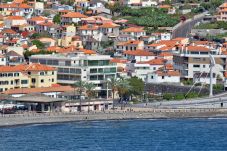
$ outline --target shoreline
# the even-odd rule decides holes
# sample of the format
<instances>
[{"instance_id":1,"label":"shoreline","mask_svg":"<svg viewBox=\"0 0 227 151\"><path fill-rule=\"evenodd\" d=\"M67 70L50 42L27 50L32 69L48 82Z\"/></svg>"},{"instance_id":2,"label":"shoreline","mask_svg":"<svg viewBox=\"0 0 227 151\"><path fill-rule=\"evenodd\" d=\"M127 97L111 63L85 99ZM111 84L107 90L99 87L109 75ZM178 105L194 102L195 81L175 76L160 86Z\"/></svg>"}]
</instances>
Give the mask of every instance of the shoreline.
<instances>
[{"instance_id":1,"label":"shoreline","mask_svg":"<svg viewBox=\"0 0 227 151\"><path fill-rule=\"evenodd\" d=\"M135 111L113 111L101 112L79 113L69 113L65 114L61 113L43 113L21 114L10 114L3 116L5 117L0 116L0 128L9 127L22 126L38 124L44 125L47 124L68 123L70 122L93 121L116 120L131 120L160 119L164 119L162 120L168 119L172 119L195 118L227 118L227 109L171 109L149 109L136 108Z\"/></svg>"}]
</instances>

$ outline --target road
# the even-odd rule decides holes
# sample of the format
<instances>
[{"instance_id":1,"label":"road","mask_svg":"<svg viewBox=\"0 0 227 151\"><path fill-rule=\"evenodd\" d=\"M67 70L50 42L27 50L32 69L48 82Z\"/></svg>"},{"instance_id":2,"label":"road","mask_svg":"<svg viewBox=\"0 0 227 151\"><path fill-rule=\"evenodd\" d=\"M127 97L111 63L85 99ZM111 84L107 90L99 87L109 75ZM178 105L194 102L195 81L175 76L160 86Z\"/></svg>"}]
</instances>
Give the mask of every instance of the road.
<instances>
[{"instance_id":1,"label":"road","mask_svg":"<svg viewBox=\"0 0 227 151\"><path fill-rule=\"evenodd\" d=\"M133 105L133 106L138 107L144 107L161 108L227 108L227 93L223 93L210 98L211 97L203 98L198 98L189 100L175 101L162 101L150 103L146 103L138 104Z\"/></svg>"},{"instance_id":2,"label":"road","mask_svg":"<svg viewBox=\"0 0 227 151\"><path fill-rule=\"evenodd\" d=\"M174 27L173 26L172 36L173 38L180 37L188 37L188 35L191 31L195 24L201 21L201 20L206 16L204 15L208 13L206 12L203 13L195 16L194 17L193 19L189 19L184 22L182 22L178 24Z\"/></svg>"}]
</instances>

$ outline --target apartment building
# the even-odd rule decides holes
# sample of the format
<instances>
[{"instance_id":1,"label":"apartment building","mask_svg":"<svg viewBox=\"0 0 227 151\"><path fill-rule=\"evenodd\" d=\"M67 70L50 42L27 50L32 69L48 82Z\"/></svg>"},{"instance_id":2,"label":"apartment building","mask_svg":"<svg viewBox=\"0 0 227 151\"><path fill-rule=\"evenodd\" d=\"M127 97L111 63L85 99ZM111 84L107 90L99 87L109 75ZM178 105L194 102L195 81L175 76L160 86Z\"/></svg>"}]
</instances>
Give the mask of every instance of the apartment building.
<instances>
[{"instance_id":1,"label":"apartment building","mask_svg":"<svg viewBox=\"0 0 227 151\"><path fill-rule=\"evenodd\" d=\"M111 57L107 55L87 55L83 52L74 52L76 53L67 54L63 54L41 55L34 55L30 57L30 62L37 63L39 63L52 66L58 68L57 81L60 84L69 85L73 85L75 82L80 80L94 83L99 96L105 96L106 94L106 81L107 79L112 77L116 77L117 68L116 63L111 62Z\"/></svg>"},{"instance_id":2,"label":"apartment building","mask_svg":"<svg viewBox=\"0 0 227 151\"><path fill-rule=\"evenodd\" d=\"M216 62L215 69L214 67L213 71L217 77L218 76L220 79L224 79L224 73L226 70L226 60L227 56L220 50L222 49L208 47L202 46L185 46L187 47L180 48L173 52L173 57L174 67L175 69L180 71L181 75L181 78L192 79L196 75L194 74L203 73L209 73L210 71L210 56L211 54L214 58Z\"/></svg>"},{"instance_id":3,"label":"apartment building","mask_svg":"<svg viewBox=\"0 0 227 151\"><path fill-rule=\"evenodd\" d=\"M55 68L44 65L39 64L35 63L36 64L22 64L14 66L0 66L0 92L5 91L10 89L23 88L30 88L45 87L49 87L57 82L56 77L57 79L57 72Z\"/></svg>"}]
</instances>

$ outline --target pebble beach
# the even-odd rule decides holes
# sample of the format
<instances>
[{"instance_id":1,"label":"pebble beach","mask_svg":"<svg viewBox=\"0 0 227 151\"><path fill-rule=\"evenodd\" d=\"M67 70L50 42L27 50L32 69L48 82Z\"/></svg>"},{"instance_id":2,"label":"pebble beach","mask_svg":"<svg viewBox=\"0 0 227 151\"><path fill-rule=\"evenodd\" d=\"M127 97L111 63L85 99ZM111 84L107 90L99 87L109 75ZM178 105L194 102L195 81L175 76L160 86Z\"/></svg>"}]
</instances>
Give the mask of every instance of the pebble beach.
<instances>
[{"instance_id":1,"label":"pebble beach","mask_svg":"<svg viewBox=\"0 0 227 151\"><path fill-rule=\"evenodd\" d=\"M141 108L127 108L123 110L117 110L111 111L113 110L102 112L94 112L86 113L88 112L74 113L37 113L15 114L9 114L1 115L0 120L0 127L15 126L21 125L36 124L46 124L50 123L69 122L79 121L102 120L116 120L139 119L159 119L182 118L212 118L227 117L227 109L216 109L218 108L212 109L161 109Z\"/></svg>"}]
</instances>

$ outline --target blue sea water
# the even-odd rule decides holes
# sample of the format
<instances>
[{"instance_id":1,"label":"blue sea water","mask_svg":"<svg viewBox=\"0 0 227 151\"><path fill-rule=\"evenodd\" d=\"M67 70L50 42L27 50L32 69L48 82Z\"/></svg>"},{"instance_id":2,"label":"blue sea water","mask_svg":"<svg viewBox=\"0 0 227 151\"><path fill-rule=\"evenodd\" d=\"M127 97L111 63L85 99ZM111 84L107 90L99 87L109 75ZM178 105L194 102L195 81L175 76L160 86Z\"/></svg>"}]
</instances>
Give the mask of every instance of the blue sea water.
<instances>
[{"instance_id":1,"label":"blue sea water","mask_svg":"<svg viewBox=\"0 0 227 151\"><path fill-rule=\"evenodd\" d=\"M227 119L177 119L175 120L143 120L109 121L97 121L79 122L55 124L43 125L34 125L4 128L0 128L0 151L122 151L197 151L227 151Z\"/></svg>"}]
</instances>

